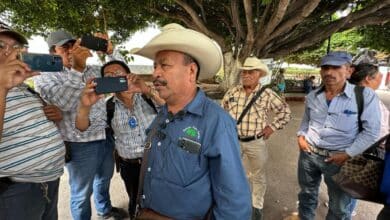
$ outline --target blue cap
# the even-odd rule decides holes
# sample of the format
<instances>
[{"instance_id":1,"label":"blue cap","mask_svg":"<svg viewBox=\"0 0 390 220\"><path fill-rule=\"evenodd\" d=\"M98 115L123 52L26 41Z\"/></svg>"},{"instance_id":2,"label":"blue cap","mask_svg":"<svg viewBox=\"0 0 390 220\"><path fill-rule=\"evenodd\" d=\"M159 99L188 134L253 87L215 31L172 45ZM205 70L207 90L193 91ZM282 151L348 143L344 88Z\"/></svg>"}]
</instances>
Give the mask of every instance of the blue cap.
<instances>
[{"instance_id":1,"label":"blue cap","mask_svg":"<svg viewBox=\"0 0 390 220\"><path fill-rule=\"evenodd\" d=\"M324 56L321 61L321 66L329 65L330 66L339 66L343 65L347 63L352 63L352 56L348 53L344 51L334 51L336 52L331 52Z\"/></svg>"}]
</instances>

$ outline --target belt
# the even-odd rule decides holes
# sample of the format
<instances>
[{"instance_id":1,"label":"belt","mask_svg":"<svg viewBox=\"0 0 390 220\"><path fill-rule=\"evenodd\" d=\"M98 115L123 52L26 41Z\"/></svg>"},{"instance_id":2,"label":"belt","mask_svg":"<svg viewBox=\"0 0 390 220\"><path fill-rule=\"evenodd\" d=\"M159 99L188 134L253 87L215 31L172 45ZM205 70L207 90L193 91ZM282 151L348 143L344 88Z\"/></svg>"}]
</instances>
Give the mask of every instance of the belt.
<instances>
[{"instance_id":1,"label":"belt","mask_svg":"<svg viewBox=\"0 0 390 220\"><path fill-rule=\"evenodd\" d=\"M312 152L318 155L328 157L334 153L332 152L344 152L342 151L332 150L328 150L323 148L319 148L312 145L309 145L311 152Z\"/></svg>"},{"instance_id":2,"label":"belt","mask_svg":"<svg viewBox=\"0 0 390 220\"><path fill-rule=\"evenodd\" d=\"M259 134L256 136L244 136L242 137L238 136L238 139L242 142L247 142L252 141L257 139L261 139L259 138L263 137L263 134Z\"/></svg>"}]
</instances>

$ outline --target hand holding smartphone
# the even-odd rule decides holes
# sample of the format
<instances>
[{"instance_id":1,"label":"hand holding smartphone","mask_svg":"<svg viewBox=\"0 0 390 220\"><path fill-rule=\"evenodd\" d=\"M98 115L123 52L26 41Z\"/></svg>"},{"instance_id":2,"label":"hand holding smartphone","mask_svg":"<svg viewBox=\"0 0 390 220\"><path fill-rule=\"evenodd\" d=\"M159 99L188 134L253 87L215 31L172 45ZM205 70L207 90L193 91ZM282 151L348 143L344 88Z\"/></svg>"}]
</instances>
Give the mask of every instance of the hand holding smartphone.
<instances>
[{"instance_id":1,"label":"hand holding smartphone","mask_svg":"<svg viewBox=\"0 0 390 220\"><path fill-rule=\"evenodd\" d=\"M95 92L98 94L112 93L126 91L128 88L127 76L120 76L118 77L107 77L97 78L94 80L96 84L97 84L95 88Z\"/></svg>"},{"instance_id":2,"label":"hand holding smartphone","mask_svg":"<svg viewBox=\"0 0 390 220\"><path fill-rule=\"evenodd\" d=\"M23 52L18 55L18 58L23 62L27 64L32 71L43 72L59 72L63 70L63 62L61 57L57 55L45 54L31 53L27 53Z\"/></svg>"},{"instance_id":3,"label":"hand holding smartphone","mask_svg":"<svg viewBox=\"0 0 390 220\"><path fill-rule=\"evenodd\" d=\"M80 46L82 46L95 51L99 51L106 52L108 48L108 41L105 39L97 37L90 35L84 35L81 39Z\"/></svg>"}]
</instances>

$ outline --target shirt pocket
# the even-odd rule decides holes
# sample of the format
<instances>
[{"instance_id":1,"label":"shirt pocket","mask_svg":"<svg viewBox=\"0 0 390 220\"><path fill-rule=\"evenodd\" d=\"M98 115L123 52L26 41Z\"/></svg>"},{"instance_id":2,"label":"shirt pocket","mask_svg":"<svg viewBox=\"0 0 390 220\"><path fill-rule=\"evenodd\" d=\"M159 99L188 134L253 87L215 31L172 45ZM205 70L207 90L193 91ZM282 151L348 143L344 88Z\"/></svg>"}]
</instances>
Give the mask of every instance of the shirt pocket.
<instances>
[{"instance_id":1,"label":"shirt pocket","mask_svg":"<svg viewBox=\"0 0 390 220\"><path fill-rule=\"evenodd\" d=\"M357 113L353 113L347 114L343 112L342 112L338 114L337 121L333 122L335 123L335 126L334 127L339 130L349 132L354 129L356 128L358 119Z\"/></svg>"},{"instance_id":2,"label":"shirt pocket","mask_svg":"<svg viewBox=\"0 0 390 220\"><path fill-rule=\"evenodd\" d=\"M167 181L185 188L188 185L193 181L195 169L196 171L198 166L199 168L200 153L192 153L188 152L181 148L180 148L178 144L170 144L167 150L165 162L166 166L163 170L165 178Z\"/></svg>"}]
</instances>

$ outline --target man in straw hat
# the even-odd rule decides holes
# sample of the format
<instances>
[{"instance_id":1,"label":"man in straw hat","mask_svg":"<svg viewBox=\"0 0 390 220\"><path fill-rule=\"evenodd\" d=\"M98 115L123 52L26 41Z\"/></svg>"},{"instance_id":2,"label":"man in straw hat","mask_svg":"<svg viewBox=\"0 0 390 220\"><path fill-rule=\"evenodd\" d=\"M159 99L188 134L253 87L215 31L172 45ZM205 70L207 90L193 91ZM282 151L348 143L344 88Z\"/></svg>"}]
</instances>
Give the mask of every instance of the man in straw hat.
<instances>
[{"instance_id":1,"label":"man in straw hat","mask_svg":"<svg viewBox=\"0 0 390 220\"><path fill-rule=\"evenodd\" d=\"M141 55L154 60L154 84L161 98L166 99L166 105L162 107L158 115L149 129L141 171L139 200L141 208L141 219L155 219L157 215L166 219L202 219L211 215L216 219L249 219L251 211L250 200L250 192L240 158L239 147L234 122L231 117L212 101L206 97L204 92L198 88L196 84L197 78L202 79L211 77L220 69L222 62L222 54L218 46L208 37L191 29L187 29L177 24L169 24L163 28L162 32L142 48L133 50L135 54Z\"/></svg>"},{"instance_id":2,"label":"man in straw hat","mask_svg":"<svg viewBox=\"0 0 390 220\"><path fill-rule=\"evenodd\" d=\"M37 74L31 71L27 64L18 59L18 54L24 50L28 42L24 36L0 22L0 148L0 220L10 219L53 220L58 219L57 208L59 179L63 172L65 147L60 134L56 126L45 114L45 108L40 98L22 82L26 79Z\"/></svg>"},{"instance_id":3,"label":"man in straw hat","mask_svg":"<svg viewBox=\"0 0 390 220\"><path fill-rule=\"evenodd\" d=\"M241 75L242 84L230 89L225 95L222 101L222 105L237 122L238 135L240 142L244 165L245 165L252 188L252 202L253 208L252 215L252 219L262 219L262 213L264 196L266 188L265 166L267 161L268 153L264 140L268 139L275 130L281 129L287 124L291 117L291 112L287 104L274 92L270 89L265 87L259 83L260 79L270 73L267 66L256 57L248 57L241 68ZM267 111L272 110L275 114L274 118L271 124L267 124ZM245 108L249 110L243 114Z\"/></svg>"}]
</instances>

